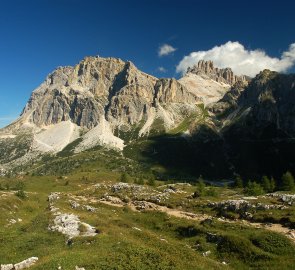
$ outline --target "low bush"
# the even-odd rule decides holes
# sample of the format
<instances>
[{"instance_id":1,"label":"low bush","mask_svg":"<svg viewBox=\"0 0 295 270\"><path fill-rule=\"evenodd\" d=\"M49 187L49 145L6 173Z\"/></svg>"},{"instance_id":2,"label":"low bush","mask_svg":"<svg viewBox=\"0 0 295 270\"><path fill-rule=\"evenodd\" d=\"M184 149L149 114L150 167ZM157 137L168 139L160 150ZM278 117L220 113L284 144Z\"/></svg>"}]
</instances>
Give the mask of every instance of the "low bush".
<instances>
[{"instance_id":1,"label":"low bush","mask_svg":"<svg viewBox=\"0 0 295 270\"><path fill-rule=\"evenodd\" d=\"M256 246L267 252L274 254L280 255L289 254L294 254L295 250L294 245L292 245L292 244L289 239L288 239L282 235L272 232L267 233L269 234L265 234L253 235L251 238L252 243Z\"/></svg>"},{"instance_id":2,"label":"low bush","mask_svg":"<svg viewBox=\"0 0 295 270\"><path fill-rule=\"evenodd\" d=\"M270 258L269 255L268 255L254 245L253 244L249 239L235 235L225 235L218 244L217 249L220 254L224 258L230 259L234 257L239 260L241 260L247 263L251 263L256 261L257 260L264 260Z\"/></svg>"}]
</instances>

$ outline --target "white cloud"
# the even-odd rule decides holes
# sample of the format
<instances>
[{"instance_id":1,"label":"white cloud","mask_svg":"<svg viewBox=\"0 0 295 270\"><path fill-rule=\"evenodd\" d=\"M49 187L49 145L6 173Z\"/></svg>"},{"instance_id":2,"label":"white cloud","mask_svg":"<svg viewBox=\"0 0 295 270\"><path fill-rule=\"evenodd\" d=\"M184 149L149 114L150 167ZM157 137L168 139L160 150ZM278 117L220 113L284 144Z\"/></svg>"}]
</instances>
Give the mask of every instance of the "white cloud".
<instances>
[{"instance_id":1,"label":"white cloud","mask_svg":"<svg viewBox=\"0 0 295 270\"><path fill-rule=\"evenodd\" d=\"M212 49L205 51L201 51L193 52L183 58L178 65L176 70L181 73L185 73L188 67L190 67L197 63L200 60L212 60L214 63L214 65L220 68L230 67L237 75L247 75L253 77L263 69L268 69L280 72L286 72L295 65L295 43L290 45L288 51L283 52L280 58L271 57L266 54L263 50L255 49L257 50L247 50L243 45L238 42L232 42L230 41L222 45L213 47Z\"/></svg>"},{"instance_id":2,"label":"white cloud","mask_svg":"<svg viewBox=\"0 0 295 270\"><path fill-rule=\"evenodd\" d=\"M172 46L168 44L163 44L163 45L159 47L158 51L158 55L161 57L162 56L166 56L172 53L177 50L177 49Z\"/></svg>"},{"instance_id":3,"label":"white cloud","mask_svg":"<svg viewBox=\"0 0 295 270\"><path fill-rule=\"evenodd\" d=\"M168 71L163 67L158 67L157 70L160 72L165 73Z\"/></svg>"}]
</instances>

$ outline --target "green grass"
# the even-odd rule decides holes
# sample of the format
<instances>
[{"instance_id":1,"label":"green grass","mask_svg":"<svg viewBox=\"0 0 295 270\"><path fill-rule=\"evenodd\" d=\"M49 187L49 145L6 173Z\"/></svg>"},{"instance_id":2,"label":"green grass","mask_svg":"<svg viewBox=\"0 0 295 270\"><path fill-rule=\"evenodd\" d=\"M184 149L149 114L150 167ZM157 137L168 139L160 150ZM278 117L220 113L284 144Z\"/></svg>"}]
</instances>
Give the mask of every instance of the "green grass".
<instances>
[{"instance_id":1,"label":"green grass","mask_svg":"<svg viewBox=\"0 0 295 270\"><path fill-rule=\"evenodd\" d=\"M60 264L63 269L74 269L76 265L88 269L241 269L293 269L295 264L295 252L294 245L289 239L282 235L262 229L242 225L238 222L234 223L221 222L216 219L200 222L173 217L161 212L135 212L127 207L120 208L89 201L79 203L91 205L97 209L94 213L81 209L71 209L69 202L73 195L83 195L86 199L94 198L98 199L106 193L124 198L134 199L131 191L113 194L109 189L94 189L92 185L103 182L114 183L120 178L121 172L117 170L111 170L104 161L107 154L97 148L96 152L85 152L71 159L85 157L80 167L72 169L70 173L51 175L24 175L21 179L9 178L0 178L0 239L0 263L15 263L33 256L39 257L38 263L29 269L47 270L57 269ZM171 193L168 199L163 200L161 204L172 208L195 213L218 214L215 209L206 206L208 202L237 198L243 196L241 189L234 189L223 187L214 187L214 194L209 190L213 187L205 186L205 195L197 198L190 197L198 187L186 185L180 188L183 193ZM66 245L66 237L60 233L48 231L48 226L52 221L53 217L49 211L47 198L50 193L55 191L62 192L61 199L55 203L61 212L77 214L81 220L97 228L100 233L94 237L79 237L74 239L71 246ZM118 166L128 167L133 165L132 161L126 160L115 152L111 152L113 162ZM256 212L255 214L281 215L286 217L289 212L289 218L294 218L293 207L289 207L281 212L271 211ZM145 186L148 193L161 192L167 188L164 181L156 181L154 188ZM259 202L276 204L281 203L273 198L259 198ZM131 183L139 176L137 172L130 168ZM15 195L16 190L23 190L27 197L22 199ZM208 239L208 233L216 235L216 240ZM58 156L57 164L68 160ZM203 257L202 252L211 251L209 257ZM14 219L18 222L9 225L10 219ZM145 184L149 178L143 177ZM140 170L141 174L149 176ZM223 260L228 265L223 265ZM9 190L5 189L9 184Z\"/></svg>"},{"instance_id":2,"label":"green grass","mask_svg":"<svg viewBox=\"0 0 295 270\"><path fill-rule=\"evenodd\" d=\"M168 134L175 135L180 135L184 132L188 130L190 126L195 120L195 119L197 116L198 115L194 114L189 117L185 118L179 125L171 130L168 131Z\"/></svg>"}]
</instances>

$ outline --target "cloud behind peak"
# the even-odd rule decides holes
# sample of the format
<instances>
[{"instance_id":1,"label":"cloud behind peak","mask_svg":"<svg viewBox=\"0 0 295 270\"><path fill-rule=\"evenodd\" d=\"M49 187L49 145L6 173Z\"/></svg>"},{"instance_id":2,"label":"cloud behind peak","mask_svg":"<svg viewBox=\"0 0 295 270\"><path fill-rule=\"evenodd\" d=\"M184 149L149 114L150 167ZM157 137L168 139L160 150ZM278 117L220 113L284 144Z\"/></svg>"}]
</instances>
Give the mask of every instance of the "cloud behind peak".
<instances>
[{"instance_id":1,"label":"cloud behind peak","mask_svg":"<svg viewBox=\"0 0 295 270\"><path fill-rule=\"evenodd\" d=\"M263 69L268 69L280 72L286 72L295 65L295 43L291 44L288 50L282 53L280 58L268 56L265 51L259 49L251 50L247 50L241 43L229 41L222 45L213 47L213 48L206 51L201 51L193 52L183 58L177 66L176 71L184 74L188 68L198 63L199 60L212 60L215 66L222 68L230 67L236 75L247 75L253 77Z\"/></svg>"}]
</instances>

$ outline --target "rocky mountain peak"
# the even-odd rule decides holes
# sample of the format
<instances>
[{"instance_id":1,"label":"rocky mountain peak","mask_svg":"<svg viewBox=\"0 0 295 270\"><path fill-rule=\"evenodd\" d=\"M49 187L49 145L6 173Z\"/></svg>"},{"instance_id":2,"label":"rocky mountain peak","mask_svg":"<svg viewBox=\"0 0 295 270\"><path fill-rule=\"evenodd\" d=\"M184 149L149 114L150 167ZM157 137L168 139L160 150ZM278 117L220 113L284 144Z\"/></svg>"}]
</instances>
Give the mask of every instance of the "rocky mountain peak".
<instances>
[{"instance_id":1,"label":"rocky mountain peak","mask_svg":"<svg viewBox=\"0 0 295 270\"><path fill-rule=\"evenodd\" d=\"M226 68L220 69L214 66L214 65L213 61L210 61L200 60L197 64L192 67L189 67L186 74L190 73L198 75L204 75L209 77L209 78L214 80L220 83L228 84L229 85L233 85L238 81L247 81L247 80L246 76L236 76L230 68Z\"/></svg>"},{"instance_id":2,"label":"rocky mountain peak","mask_svg":"<svg viewBox=\"0 0 295 270\"><path fill-rule=\"evenodd\" d=\"M171 108L171 112L162 111L160 116L168 123L167 126L174 125L184 117L170 106L177 106L191 110L195 110L194 104L199 100L198 97L191 93L182 85L174 79L159 79L138 70L132 62L114 58L86 57L73 67L60 67L53 71L39 87L34 91L21 116L22 122L27 122L36 126L42 128L68 121L82 128L91 129L101 124L106 120L113 130L120 128L129 129L134 125L144 122L149 118L157 117L154 111L159 109L164 104ZM149 123L153 123L151 119Z\"/></svg>"}]
</instances>

